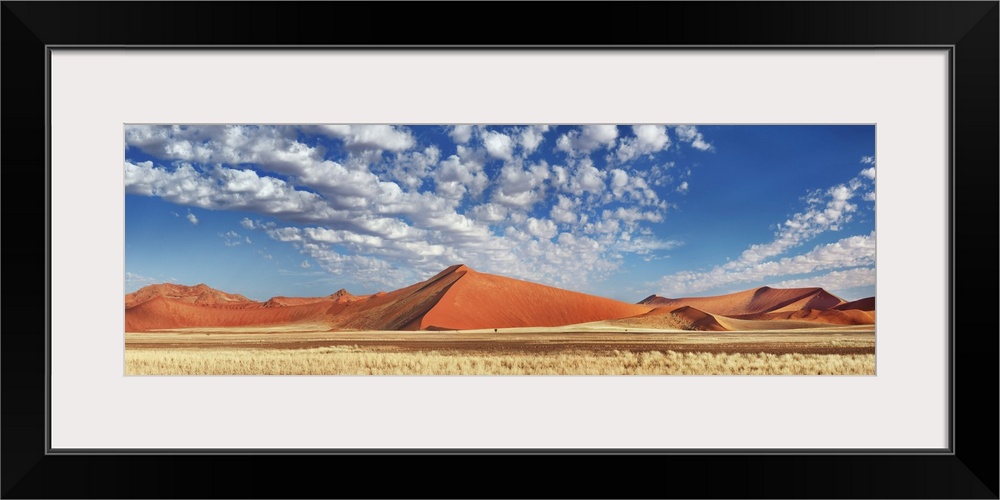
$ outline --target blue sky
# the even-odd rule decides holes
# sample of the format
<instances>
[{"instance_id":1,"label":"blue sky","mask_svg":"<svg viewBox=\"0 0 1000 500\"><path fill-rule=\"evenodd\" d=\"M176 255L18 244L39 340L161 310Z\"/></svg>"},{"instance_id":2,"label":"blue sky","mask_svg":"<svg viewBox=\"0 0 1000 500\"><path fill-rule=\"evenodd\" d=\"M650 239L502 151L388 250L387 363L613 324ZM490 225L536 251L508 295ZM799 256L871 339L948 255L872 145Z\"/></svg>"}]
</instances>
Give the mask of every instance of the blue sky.
<instances>
[{"instance_id":1,"label":"blue sky","mask_svg":"<svg viewBox=\"0 0 1000 500\"><path fill-rule=\"evenodd\" d=\"M262 301L272 296L322 296L344 287L356 295L393 290L428 278L451 264L464 263L478 270L633 302L654 293L671 297L721 294L764 285L780 287L820 286L848 300L875 295L875 126L614 125L311 125L297 126L199 125L125 126L125 280L127 293L152 283L202 284Z\"/></svg>"}]
</instances>

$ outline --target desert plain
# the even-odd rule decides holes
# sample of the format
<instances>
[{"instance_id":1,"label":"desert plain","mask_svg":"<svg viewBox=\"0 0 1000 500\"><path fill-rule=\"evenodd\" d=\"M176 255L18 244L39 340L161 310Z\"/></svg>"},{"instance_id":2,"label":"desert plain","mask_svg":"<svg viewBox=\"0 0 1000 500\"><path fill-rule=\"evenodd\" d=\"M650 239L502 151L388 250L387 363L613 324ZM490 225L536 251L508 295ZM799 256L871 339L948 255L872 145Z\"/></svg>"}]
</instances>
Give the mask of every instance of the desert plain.
<instances>
[{"instance_id":1,"label":"desert plain","mask_svg":"<svg viewBox=\"0 0 1000 500\"><path fill-rule=\"evenodd\" d=\"M199 285L150 285L125 296L125 374L130 375L759 375L875 375L875 297L848 302L820 288L758 288L712 297L666 298L652 295L634 304L485 273L457 264L425 281L392 292L355 296L344 290L322 297L275 297L262 302Z\"/></svg>"}]
</instances>

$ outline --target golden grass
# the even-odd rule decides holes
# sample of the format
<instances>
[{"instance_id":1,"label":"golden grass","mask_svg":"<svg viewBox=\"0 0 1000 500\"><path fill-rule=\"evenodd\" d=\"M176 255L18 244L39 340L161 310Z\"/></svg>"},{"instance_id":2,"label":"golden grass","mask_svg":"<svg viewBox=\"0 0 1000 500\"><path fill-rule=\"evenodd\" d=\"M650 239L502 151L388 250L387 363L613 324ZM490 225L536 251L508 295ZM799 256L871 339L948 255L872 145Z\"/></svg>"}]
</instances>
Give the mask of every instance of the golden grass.
<instances>
[{"instance_id":1,"label":"golden grass","mask_svg":"<svg viewBox=\"0 0 1000 500\"><path fill-rule=\"evenodd\" d=\"M657 351L639 352L621 351L601 352L523 353L504 355L475 353L407 352L382 352L343 346L306 349L224 349L209 348L187 349L166 348L126 350L126 374L131 375L745 375L875 375L874 354L732 354L726 353Z\"/></svg>"}]
</instances>

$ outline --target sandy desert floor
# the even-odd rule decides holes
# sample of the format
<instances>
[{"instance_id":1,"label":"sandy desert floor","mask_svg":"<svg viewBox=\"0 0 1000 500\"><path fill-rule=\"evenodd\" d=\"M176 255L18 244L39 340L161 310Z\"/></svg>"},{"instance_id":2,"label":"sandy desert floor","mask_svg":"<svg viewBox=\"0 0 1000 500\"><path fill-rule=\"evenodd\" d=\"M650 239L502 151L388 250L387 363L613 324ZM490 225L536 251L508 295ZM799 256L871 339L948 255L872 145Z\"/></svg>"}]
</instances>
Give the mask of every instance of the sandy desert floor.
<instances>
[{"instance_id":1,"label":"sandy desert floor","mask_svg":"<svg viewBox=\"0 0 1000 500\"><path fill-rule=\"evenodd\" d=\"M589 375L661 375L676 374L699 375L765 374L820 375L875 375L875 336L872 326L832 326L814 329L732 332L671 331L610 326L599 322L565 327L435 332L423 331L367 331L327 332L322 325L300 325L269 328L204 328L125 334L125 370L128 375L268 375L291 374L344 375L378 374L383 375Z\"/></svg>"}]
</instances>

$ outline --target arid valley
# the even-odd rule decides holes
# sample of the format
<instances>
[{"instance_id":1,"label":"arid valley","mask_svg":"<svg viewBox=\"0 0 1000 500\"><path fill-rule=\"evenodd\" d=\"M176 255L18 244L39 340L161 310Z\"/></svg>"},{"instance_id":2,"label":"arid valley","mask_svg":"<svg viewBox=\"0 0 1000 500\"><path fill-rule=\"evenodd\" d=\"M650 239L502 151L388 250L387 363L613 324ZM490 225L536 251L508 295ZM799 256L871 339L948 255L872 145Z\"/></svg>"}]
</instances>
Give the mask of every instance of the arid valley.
<instances>
[{"instance_id":1,"label":"arid valley","mask_svg":"<svg viewBox=\"0 0 1000 500\"><path fill-rule=\"evenodd\" d=\"M476 271L457 264L427 280L392 292L355 296L344 290L322 297L275 297L263 302L207 287L166 284L151 285L125 296L125 372L130 375L271 375L294 374L339 375L726 375L751 374L828 375L873 375L875 371L875 297L848 302L820 288L756 288L725 295L671 299L653 295L633 304Z\"/></svg>"}]
</instances>

